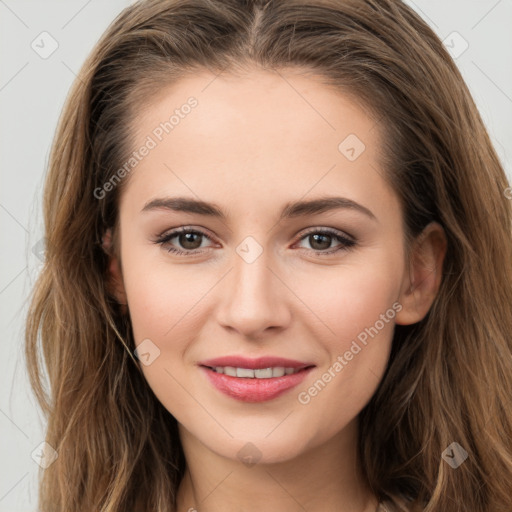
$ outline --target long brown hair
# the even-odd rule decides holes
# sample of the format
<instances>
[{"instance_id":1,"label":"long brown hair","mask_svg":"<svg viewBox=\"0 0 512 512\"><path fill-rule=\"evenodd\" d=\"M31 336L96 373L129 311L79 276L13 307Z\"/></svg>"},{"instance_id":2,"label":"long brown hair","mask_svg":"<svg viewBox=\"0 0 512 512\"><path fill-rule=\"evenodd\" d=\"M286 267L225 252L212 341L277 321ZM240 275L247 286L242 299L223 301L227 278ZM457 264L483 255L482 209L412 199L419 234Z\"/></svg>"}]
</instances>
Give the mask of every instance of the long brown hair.
<instances>
[{"instance_id":1,"label":"long brown hair","mask_svg":"<svg viewBox=\"0 0 512 512\"><path fill-rule=\"evenodd\" d=\"M376 495L417 512L510 512L512 497L512 210L505 194L508 182L481 118L460 73L436 35L416 13L399 0L147 0L128 7L110 25L85 62L67 98L54 139L44 191L44 217L47 241L46 262L34 289L26 327L26 355L32 385L48 421L46 441L58 452L58 458L42 474L39 499L41 512L106 512L137 511L136 504L142 502L148 511L175 511L175 497L185 464L174 418L154 396L133 356L134 343L130 323L107 287L108 256L100 247L103 233L118 222L118 200L128 177L99 199L97 191L116 174L134 148L133 128L138 110L165 86L195 70L234 72L256 66L267 69L302 68L322 77L325 83L352 95L372 112L386 140L383 148L386 176L403 204L407 241L411 241L433 219L444 227L448 242L441 287L428 316L414 326L396 326L388 369L374 397L360 414L360 453L365 473ZM455 441L468 452L468 458L455 470L441 456Z\"/></svg>"}]
</instances>

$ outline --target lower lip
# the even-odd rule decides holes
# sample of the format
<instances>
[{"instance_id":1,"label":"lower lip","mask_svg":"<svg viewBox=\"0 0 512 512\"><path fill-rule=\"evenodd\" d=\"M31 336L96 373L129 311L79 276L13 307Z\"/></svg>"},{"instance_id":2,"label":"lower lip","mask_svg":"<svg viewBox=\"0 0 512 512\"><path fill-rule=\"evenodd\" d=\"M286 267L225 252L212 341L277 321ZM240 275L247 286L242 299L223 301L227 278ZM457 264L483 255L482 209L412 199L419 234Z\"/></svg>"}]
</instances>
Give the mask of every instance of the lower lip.
<instances>
[{"instance_id":1,"label":"lower lip","mask_svg":"<svg viewBox=\"0 0 512 512\"><path fill-rule=\"evenodd\" d=\"M235 399L246 402L262 402L274 399L289 390L301 383L314 367L304 369L294 374L277 377L263 379L251 378L242 378L230 376L216 372L210 368L202 366L201 368L206 374L212 384L221 392Z\"/></svg>"}]
</instances>

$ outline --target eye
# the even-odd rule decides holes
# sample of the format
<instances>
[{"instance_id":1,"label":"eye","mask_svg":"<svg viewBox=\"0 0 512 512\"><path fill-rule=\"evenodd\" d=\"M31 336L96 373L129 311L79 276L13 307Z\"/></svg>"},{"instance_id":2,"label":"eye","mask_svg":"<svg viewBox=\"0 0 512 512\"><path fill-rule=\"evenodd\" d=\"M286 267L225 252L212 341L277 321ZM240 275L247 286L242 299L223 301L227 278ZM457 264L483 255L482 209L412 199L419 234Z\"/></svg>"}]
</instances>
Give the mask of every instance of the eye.
<instances>
[{"instance_id":1,"label":"eye","mask_svg":"<svg viewBox=\"0 0 512 512\"><path fill-rule=\"evenodd\" d=\"M204 252L204 250L197 250L201 248L203 238L210 240L212 240L205 232L187 227L182 227L160 236L154 242L165 248L168 252L181 255L193 255ZM174 247L171 241L175 238L177 242L184 250Z\"/></svg>"},{"instance_id":2,"label":"eye","mask_svg":"<svg viewBox=\"0 0 512 512\"><path fill-rule=\"evenodd\" d=\"M203 231L189 227L181 227L159 236L154 242L162 246L170 253L186 256L193 256L205 252L208 247L204 247L202 243L205 239L211 241L213 239ZM312 252L319 256L328 255L342 251L346 251L356 245L356 241L340 232L330 228L313 228L300 238L299 242L305 240L309 242L311 249L305 249L309 252ZM338 247L330 248L333 241L339 243ZM175 244L181 245L181 248L175 246Z\"/></svg>"},{"instance_id":3,"label":"eye","mask_svg":"<svg viewBox=\"0 0 512 512\"><path fill-rule=\"evenodd\" d=\"M356 245L356 241L353 239L336 230L328 228L314 228L301 237L300 241L306 240L310 244L311 248L306 250L312 251L320 255L328 255L342 251L345 251ZM339 246L329 250L333 241L337 241Z\"/></svg>"}]
</instances>

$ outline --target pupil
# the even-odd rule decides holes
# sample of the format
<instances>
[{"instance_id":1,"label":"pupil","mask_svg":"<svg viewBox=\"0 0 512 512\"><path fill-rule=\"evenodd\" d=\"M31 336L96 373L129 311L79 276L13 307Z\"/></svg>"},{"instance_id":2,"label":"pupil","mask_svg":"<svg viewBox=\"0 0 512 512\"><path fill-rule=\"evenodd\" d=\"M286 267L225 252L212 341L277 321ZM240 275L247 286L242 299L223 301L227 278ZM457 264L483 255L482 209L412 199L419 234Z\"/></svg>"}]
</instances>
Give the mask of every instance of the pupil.
<instances>
[{"instance_id":1,"label":"pupil","mask_svg":"<svg viewBox=\"0 0 512 512\"><path fill-rule=\"evenodd\" d=\"M197 237L200 236L196 233L185 233L180 235L180 243L184 248L191 249L195 249L199 247L201 244L197 245L197 239L194 246L194 242L193 237ZM184 243L182 242L183 238L181 237L184 237ZM189 245L191 244L192 246Z\"/></svg>"},{"instance_id":2,"label":"pupil","mask_svg":"<svg viewBox=\"0 0 512 512\"><path fill-rule=\"evenodd\" d=\"M326 249L330 247L331 237L330 235L314 234L315 235L310 235L313 237L314 243L311 243L311 247L315 248L315 243L318 243L318 239L321 238L328 241L326 245L324 240L324 246L322 247L316 247L316 249L322 250ZM322 245L321 242L320 245Z\"/></svg>"}]
</instances>

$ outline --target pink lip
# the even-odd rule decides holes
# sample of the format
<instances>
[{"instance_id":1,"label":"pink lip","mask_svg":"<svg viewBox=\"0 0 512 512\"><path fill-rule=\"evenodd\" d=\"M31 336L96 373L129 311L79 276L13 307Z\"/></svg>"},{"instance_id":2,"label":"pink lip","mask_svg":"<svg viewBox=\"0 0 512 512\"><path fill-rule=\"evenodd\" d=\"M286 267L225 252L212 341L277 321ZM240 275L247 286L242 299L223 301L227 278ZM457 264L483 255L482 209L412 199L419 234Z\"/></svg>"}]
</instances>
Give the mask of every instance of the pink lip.
<instances>
[{"instance_id":1,"label":"pink lip","mask_svg":"<svg viewBox=\"0 0 512 512\"><path fill-rule=\"evenodd\" d=\"M273 399L298 385L309 373L313 369L314 364L274 357L263 357L256 359L249 359L238 356L227 356L201 362L200 367L214 386L220 391L230 397L245 402L261 402ZM284 367L301 370L294 374L262 379L240 378L214 372L212 368L218 366L229 366L242 368L259 369L271 367Z\"/></svg>"}]
</instances>

